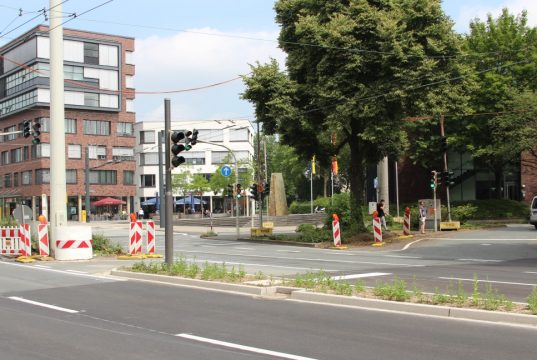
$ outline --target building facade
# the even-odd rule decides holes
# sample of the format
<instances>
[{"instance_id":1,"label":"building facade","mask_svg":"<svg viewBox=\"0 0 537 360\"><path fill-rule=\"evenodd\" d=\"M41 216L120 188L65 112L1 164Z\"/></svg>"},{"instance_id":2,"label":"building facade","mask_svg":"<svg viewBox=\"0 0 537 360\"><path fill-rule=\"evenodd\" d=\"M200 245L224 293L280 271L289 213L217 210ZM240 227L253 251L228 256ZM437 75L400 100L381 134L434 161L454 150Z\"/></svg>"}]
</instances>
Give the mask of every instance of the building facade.
<instances>
[{"instance_id":1,"label":"building facade","mask_svg":"<svg viewBox=\"0 0 537 360\"><path fill-rule=\"evenodd\" d=\"M199 142L188 151L180 152L185 159L185 163L172 170L172 175L188 172L193 175L201 174L208 180L221 165L230 164L233 169L233 156L230 156L228 149L232 151L239 165L239 173L251 166L254 156L254 130L249 120L214 120L216 121L180 122L172 122L171 127L174 131L198 130L198 136ZM146 214L156 211L156 198L160 188L158 135L164 132L164 122L158 122L140 122L135 124L136 142L136 158L137 164L135 178L139 187L136 195L135 206L144 208ZM223 212L225 208L225 197L222 193L216 194L211 191L207 191L202 194L185 193L177 189L173 194L175 201L175 210L179 212L179 207L191 205L191 209L200 211L201 197L205 208L214 213ZM164 140L160 152L165 155ZM161 163L165 163L164 157Z\"/></svg>"},{"instance_id":2,"label":"building facade","mask_svg":"<svg viewBox=\"0 0 537 360\"><path fill-rule=\"evenodd\" d=\"M135 42L133 38L74 30L64 29L64 82L67 202L67 213L70 220L80 219L86 198L85 175L89 171L90 196L91 202L108 196L118 198L126 202L123 206L111 208L93 208L91 213L128 211L132 208L136 192L134 147L135 143L134 80L135 69L133 55ZM3 217L12 210L16 203L23 203L31 207L35 216L43 210L42 194L50 195L50 143L54 140L49 137L50 122L49 117L50 93L50 56L48 27L41 24L0 48L0 128L6 135L0 136L0 204ZM24 138L20 132L25 121L41 124L40 144L32 144L32 138ZM89 159L89 167L85 166L87 155Z\"/></svg>"}]
</instances>

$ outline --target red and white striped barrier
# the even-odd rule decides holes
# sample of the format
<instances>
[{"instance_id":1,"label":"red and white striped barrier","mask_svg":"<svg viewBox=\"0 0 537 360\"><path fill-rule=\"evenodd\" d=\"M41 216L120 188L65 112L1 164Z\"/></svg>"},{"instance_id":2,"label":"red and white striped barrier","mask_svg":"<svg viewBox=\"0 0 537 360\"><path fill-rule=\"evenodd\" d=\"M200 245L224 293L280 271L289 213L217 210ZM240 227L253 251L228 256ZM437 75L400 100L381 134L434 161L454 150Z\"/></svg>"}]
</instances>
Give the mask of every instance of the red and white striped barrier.
<instances>
[{"instance_id":1,"label":"red and white striped barrier","mask_svg":"<svg viewBox=\"0 0 537 360\"><path fill-rule=\"evenodd\" d=\"M411 234L410 225L410 209L406 207L405 211L403 225L403 231L404 235L409 235Z\"/></svg>"},{"instance_id":2,"label":"red and white striped barrier","mask_svg":"<svg viewBox=\"0 0 537 360\"><path fill-rule=\"evenodd\" d=\"M21 224L20 227L19 231L20 243L21 243L20 248L20 252L21 256L26 256L30 257L31 255L31 236L30 231L29 224Z\"/></svg>"},{"instance_id":3,"label":"red and white striped barrier","mask_svg":"<svg viewBox=\"0 0 537 360\"><path fill-rule=\"evenodd\" d=\"M131 222L130 224L129 249L129 253L132 254L141 253L142 251L142 223L141 221L137 221L135 222Z\"/></svg>"},{"instance_id":4,"label":"red and white striped barrier","mask_svg":"<svg viewBox=\"0 0 537 360\"><path fill-rule=\"evenodd\" d=\"M21 246L22 244L20 240L20 228L16 227L4 227L0 229L0 253L7 255L21 255Z\"/></svg>"},{"instance_id":5,"label":"red and white striped barrier","mask_svg":"<svg viewBox=\"0 0 537 360\"><path fill-rule=\"evenodd\" d=\"M54 250L54 255L56 260L85 260L93 258L92 239L91 226L80 225L82 226L62 226L56 227L55 233Z\"/></svg>"},{"instance_id":6,"label":"red and white striped barrier","mask_svg":"<svg viewBox=\"0 0 537 360\"><path fill-rule=\"evenodd\" d=\"M155 252L155 225L154 221L148 221L146 222L147 236L147 253L150 254L154 254Z\"/></svg>"},{"instance_id":7,"label":"red and white striped barrier","mask_svg":"<svg viewBox=\"0 0 537 360\"><path fill-rule=\"evenodd\" d=\"M39 255L44 256L49 256L50 254L49 243L48 230L48 226L45 224L38 224L38 237L39 251Z\"/></svg>"},{"instance_id":8,"label":"red and white striped barrier","mask_svg":"<svg viewBox=\"0 0 537 360\"><path fill-rule=\"evenodd\" d=\"M375 216L374 218L373 216L373 222L374 242L377 243L382 243L382 233L381 222L379 217Z\"/></svg>"},{"instance_id":9,"label":"red and white striped barrier","mask_svg":"<svg viewBox=\"0 0 537 360\"><path fill-rule=\"evenodd\" d=\"M334 246L338 246L337 247L341 246L341 235L339 223L339 218L337 214L333 214L332 229L333 227L333 236Z\"/></svg>"}]
</instances>

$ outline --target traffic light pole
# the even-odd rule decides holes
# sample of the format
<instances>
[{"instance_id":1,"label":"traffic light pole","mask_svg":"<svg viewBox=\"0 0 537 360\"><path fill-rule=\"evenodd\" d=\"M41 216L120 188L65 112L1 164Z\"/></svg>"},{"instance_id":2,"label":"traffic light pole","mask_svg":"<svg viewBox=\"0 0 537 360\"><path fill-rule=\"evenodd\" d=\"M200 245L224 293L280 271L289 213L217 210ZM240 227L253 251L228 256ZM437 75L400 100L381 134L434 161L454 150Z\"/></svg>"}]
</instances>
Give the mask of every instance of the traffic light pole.
<instances>
[{"instance_id":1,"label":"traffic light pole","mask_svg":"<svg viewBox=\"0 0 537 360\"><path fill-rule=\"evenodd\" d=\"M165 129L164 131L165 147L165 213L165 263L172 266L174 260L173 251L173 204L172 191L171 160L170 156L171 152L171 138L170 140L171 131L170 99L164 99L165 115Z\"/></svg>"},{"instance_id":2,"label":"traffic light pole","mask_svg":"<svg viewBox=\"0 0 537 360\"><path fill-rule=\"evenodd\" d=\"M450 190L449 177L447 177L445 187L446 185L446 197L448 213L448 221L451 222L452 220L451 216L450 199ZM444 169L444 173L448 173L449 172L448 168L447 155L447 151L445 148L443 152ZM440 125L441 137L445 137L444 122L444 114L440 115ZM436 202L435 205L436 207Z\"/></svg>"}]
</instances>

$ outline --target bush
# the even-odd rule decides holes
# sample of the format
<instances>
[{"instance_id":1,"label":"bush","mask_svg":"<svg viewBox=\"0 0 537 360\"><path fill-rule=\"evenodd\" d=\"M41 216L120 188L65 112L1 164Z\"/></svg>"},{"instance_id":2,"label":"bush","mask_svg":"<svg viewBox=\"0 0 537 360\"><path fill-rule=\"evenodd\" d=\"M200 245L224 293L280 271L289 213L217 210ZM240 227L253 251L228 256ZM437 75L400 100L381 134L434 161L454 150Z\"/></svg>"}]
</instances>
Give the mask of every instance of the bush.
<instances>
[{"instance_id":1,"label":"bush","mask_svg":"<svg viewBox=\"0 0 537 360\"><path fill-rule=\"evenodd\" d=\"M118 244L112 245L109 239L102 234L92 234L92 243L93 251L98 254L105 255L118 255L123 253L122 247Z\"/></svg>"},{"instance_id":2,"label":"bush","mask_svg":"<svg viewBox=\"0 0 537 360\"><path fill-rule=\"evenodd\" d=\"M301 202L293 201L289 207L289 214L307 214L311 213L311 201L305 201ZM327 198L321 197L313 200L313 208L317 207L321 207L326 209L330 202L330 198L326 197Z\"/></svg>"},{"instance_id":3,"label":"bush","mask_svg":"<svg viewBox=\"0 0 537 360\"><path fill-rule=\"evenodd\" d=\"M314 225L308 224L302 224L297 228L297 232L299 232L299 241L311 243L318 243L328 241L332 241L332 231L329 229L317 229Z\"/></svg>"},{"instance_id":4,"label":"bush","mask_svg":"<svg viewBox=\"0 0 537 360\"><path fill-rule=\"evenodd\" d=\"M474 218L478 211L478 207L474 205L470 204L466 204L462 205L451 207L452 217L454 220L458 220L462 224L466 222L470 219Z\"/></svg>"},{"instance_id":5,"label":"bush","mask_svg":"<svg viewBox=\"0 0 537 360\"><path fill-rule=\"evenodd\" d=\"M9 216L10 217L5 217L0 219L0 226L19 226L17 220Z\"/></svg>"}]
</instances>

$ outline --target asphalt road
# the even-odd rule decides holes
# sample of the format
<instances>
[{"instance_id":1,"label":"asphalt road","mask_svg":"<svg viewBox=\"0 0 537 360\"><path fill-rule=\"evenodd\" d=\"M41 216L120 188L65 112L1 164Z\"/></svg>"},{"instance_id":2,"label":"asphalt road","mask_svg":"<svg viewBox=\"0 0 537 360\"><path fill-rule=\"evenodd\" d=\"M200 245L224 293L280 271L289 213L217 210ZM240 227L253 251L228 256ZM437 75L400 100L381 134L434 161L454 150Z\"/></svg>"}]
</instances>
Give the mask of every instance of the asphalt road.
<instances>
[{"instance_id":1,"label":"asphalt road","mask_svg":"<svg viewBox=\"0 0 537 360\"><path fill-rule=\"evenodd\" d=\"M131 281L120 281L78 273L0 262L0 355L2 359L74 359L246 359L467 359L530 359L535 357L537 329L467 321L314 304L285 300L275 300L152 283Z\"/></svg>"},{"instance_id":2,"label":"asphalt road","mask_svg":"<svg viewBox=\"0 0 537 360\"><path fill-rule=\"evenodd\" d=\"M489 285L513 301L525 302L532 288L537 285L537 232L532 226L519 224L497 229L440 233L433 238L424 238L412 243L406 248L395 249L375 248L353 249L342 251L294 246L215 239L201 239L198 234L206 229L174 233L174 254L175 258L184 257L189 261L221 263L225 262L228 266L243 267L250 274L261 272L266 275L292 277L298 273L315 272L322 269L344 281L354 283L359 279L372 286L379 282L390 282L396 277L405 280L411 289L414 285L426 292L444 292L455 291L460 283L469 295L472 291L475 276L478 280L480 289L483 294ZM100 260L87 263L60 262L34 265L66 270L82 271L91 273L104 272L122 263L112 260ZM95 226L94 233L102 233L127 248L128 224L109 223ZM157 253L164 254L164 233L158 229L156 244Z\"/></svg>"}]
</instances>

